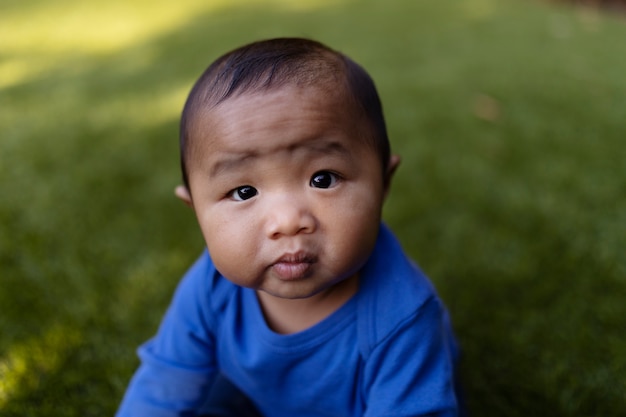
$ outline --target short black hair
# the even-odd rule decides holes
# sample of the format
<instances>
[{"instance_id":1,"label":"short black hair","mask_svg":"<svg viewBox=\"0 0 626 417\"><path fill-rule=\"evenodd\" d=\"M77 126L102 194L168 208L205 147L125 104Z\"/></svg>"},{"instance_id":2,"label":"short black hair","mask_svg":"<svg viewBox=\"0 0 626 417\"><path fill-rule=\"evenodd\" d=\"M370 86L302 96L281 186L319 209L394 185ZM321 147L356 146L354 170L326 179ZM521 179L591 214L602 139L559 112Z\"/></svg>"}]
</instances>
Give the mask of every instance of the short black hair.
<instances>
[{"instance_id":1,"label":"short black hair","mask_svg":"<svg viewBox=\"0 0 626 417\"><path fill-rule=\"evenodd\" d=\"M249 92L266 91L288 85L301 85L336 89L338 85L343 87L358 113L370 126L369 144L376 150L380 157L384 175L386 171L390 155L390 147L381 102L373 80L362 67L343 54L336 51L317 41L301 38L277 38L250 43L225 54L212 63L199 78L193 87L188 97L183 110L180 125L180 159L184 184L189 188L189 180L186 162L189 156L191 123L200 112L209 110L229 98Z\"/></svg>"}]
</instances>

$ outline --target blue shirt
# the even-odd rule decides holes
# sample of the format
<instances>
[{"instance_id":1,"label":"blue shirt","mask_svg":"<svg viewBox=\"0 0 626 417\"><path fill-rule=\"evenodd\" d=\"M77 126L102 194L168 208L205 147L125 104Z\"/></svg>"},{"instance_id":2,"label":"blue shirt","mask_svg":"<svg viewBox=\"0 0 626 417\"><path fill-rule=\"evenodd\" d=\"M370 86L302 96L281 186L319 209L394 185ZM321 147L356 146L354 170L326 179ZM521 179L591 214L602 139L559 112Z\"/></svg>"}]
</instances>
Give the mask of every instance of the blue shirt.
<instances>
[{"instance_id":1,"label":"blue shirt","mask_svg":"<svg viewBox=\"0 0 626 417\"><path fill-rule=\"evenodd\" d=\"M458 410L454 380L457 351L446 311L427 278L403 253L399 244L387 228L382 226L373 252L360 274L358 292L340 308L323 321L301 332L285 335L275 333L267 326L254 290L236 286L224 278L214 267L209 255L206 251L192 267L181 282L156 336L138 349L142 364L134 376L117 416L175 416L188 415L201 406L218 374L222 373L250 398L265 417L372 416L457 416Z\"/></svg>"}]
</instances>

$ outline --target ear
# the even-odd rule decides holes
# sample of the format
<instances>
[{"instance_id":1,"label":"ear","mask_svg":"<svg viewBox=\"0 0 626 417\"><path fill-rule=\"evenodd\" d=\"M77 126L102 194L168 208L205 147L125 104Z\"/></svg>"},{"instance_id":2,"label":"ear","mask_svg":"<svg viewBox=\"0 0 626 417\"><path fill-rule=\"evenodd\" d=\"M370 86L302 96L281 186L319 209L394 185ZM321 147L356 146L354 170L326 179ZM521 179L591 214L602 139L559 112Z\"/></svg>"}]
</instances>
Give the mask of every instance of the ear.
<instances>
[{"instance_id":1,"label":"ear","mask_svg":"<svg viewBox=\"0 0 626 417\"><path fill-rule=\"evenodd\" d=\"M386 197L389 191L392 178L400 164L401 160L400 155L392 154L389 159L387 171L385 174L384 195Z\"/></svg>"},{"instance_id":2,"label":"ear","mask_svg":"<svg viewBox=\"0 0 626 417\"><path fill-rule=\"evenodd\" d=\"M193 208L193 204L191 196L191 194L186 186L182 185L178 185L175 189L175 195L181 200L188 206L192 208Z\"/></svg>"}]
</instances>

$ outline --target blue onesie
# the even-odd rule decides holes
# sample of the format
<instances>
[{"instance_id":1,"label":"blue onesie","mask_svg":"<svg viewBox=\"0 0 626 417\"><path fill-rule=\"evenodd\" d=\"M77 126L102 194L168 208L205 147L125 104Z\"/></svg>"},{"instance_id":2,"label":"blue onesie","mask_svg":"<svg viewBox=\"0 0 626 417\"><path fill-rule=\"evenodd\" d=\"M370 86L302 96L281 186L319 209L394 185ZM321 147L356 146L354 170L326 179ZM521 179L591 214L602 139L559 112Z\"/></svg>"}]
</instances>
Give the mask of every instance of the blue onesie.
<instances>
[{"instance_id":1,"label":"blue onesie","mask_svg":"<svg viewBox=\"0 0 626 417\"><path fill-rule=\"evenodd\" d=\"M454 373L457 350L446 311L427 278L404 254L398 242L386 226L381 226L375 249L361 272L358 292L338 310L316 325L299 333L284 335L275 333L267 327L254 290L235 286L216 271L206 251L190 269L180 284L156 336L138 349L142 363L132 380L117 416L121 417L140 416L189 416L202 407L214 382L222 374L247 396L264 417L371 416L456 416L458 412Z\"/></svg>"}]
</instances>

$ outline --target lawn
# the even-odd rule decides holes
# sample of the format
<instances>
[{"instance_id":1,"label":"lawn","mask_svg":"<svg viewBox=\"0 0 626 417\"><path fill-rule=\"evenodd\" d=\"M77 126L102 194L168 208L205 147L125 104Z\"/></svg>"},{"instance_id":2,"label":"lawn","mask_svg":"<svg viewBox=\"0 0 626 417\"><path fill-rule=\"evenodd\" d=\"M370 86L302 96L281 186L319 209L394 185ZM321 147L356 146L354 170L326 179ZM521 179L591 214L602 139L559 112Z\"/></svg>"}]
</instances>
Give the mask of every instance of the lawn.
<instances>
[{"instance_id":1,"label":"lawn","mask_svg":"<svg viewBox=\"0 0 626 417\"><path fill-rule=\"evenodd\" d=\"M111 416L137 363L135 347L154 333L178 279L203 246L191 212L172 196L178 180L177 125L182 103L195 78L219 54L248 41L275 36L311 36L349 54L371 72L382 95L393 148L404 158L385 209L385 218L433 281L449 307L463 351L462 375L471 416L625 416L626 408L626 17L526 0L320 1L93 0L28 1L2 0L0 16L0 416Z\"/></svg>"}]
</instances>

